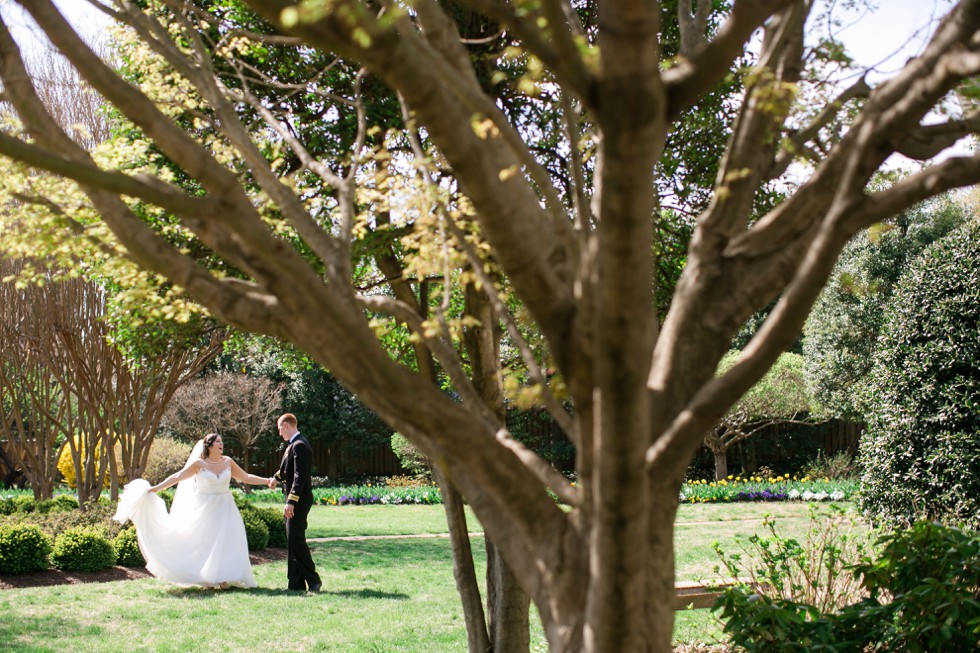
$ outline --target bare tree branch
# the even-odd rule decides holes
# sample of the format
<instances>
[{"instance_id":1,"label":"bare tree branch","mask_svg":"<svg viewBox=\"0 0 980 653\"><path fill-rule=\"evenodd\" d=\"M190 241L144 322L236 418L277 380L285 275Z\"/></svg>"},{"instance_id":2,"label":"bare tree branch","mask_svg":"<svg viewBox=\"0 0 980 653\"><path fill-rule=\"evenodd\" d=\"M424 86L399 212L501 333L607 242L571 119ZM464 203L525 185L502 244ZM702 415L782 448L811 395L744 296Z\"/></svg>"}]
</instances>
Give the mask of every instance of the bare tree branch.
<instances>
[{"instance_id":1,"label":"bare tree branch","mask_svg":"<svg viewBox=\"0 0 980 653\"><path fill-rule=\"evenodd\" d=\"M772 16L790 5L793 0L736 0L729 17L712 40L698 50L687 53L682 51L684 59L663 74L664 84L667 89L669 101L668 118L675 119L703 92L718 82L727 74L736 57L742 54L745 44L753 32ZM699 11L703 3L699 0ZM683 1L678 11L682 11Z\"/></svg>"}]
</instances>

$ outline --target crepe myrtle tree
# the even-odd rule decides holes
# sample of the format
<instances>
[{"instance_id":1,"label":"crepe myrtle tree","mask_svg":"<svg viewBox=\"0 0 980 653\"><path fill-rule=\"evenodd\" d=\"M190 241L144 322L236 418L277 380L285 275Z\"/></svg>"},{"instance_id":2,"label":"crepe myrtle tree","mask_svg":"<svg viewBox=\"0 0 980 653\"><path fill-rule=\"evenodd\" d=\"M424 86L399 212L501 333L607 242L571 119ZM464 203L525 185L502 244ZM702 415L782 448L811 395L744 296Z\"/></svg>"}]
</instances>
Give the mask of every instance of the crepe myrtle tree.
<instances>
[{"instance_id":1,"label":"crepe myrtle tree","mask_svg":"<svg viewBox=\"0 0 980 653\"><path fill-rule=\"evenodd\" d=\"M769 427L779 424L813 424L802 420L810 410L810 400L802 373L803 362L802 355L786 352L779 356L766 375L742 396L726 413L719 422L704 438L704 444L712 452L715 465L715 480L728 478L728 451L732 446L749 438ZM722 358L718 368L718 374L725 374L735 363L741 353L736 350L731 350Z\"/></svg>"},{"instance_id":2,"label":"crepe myrtle tree","mask_svg":"<svg viewBox=\"0 0 980 653\"><path fill-rule=\"evenodd\" d=\"M211 32L230 62L251 41L269 40L354 61L397 92L408 120L397 128L407 141L424 140L437 159L394 156L357 138L352 155L339 161L312 157L286 116L253 99L251 70L242 67L239 85L222 84L191 9L178 0L147 2L158 13L145 13L124 2L104 3L180 81L182 97L158 98L150 77L132 85L96 56L48 0L18 0L84 78L195 186L191 190L111 152L85 150L70 139L44 109L9 30L0 26L0 61L4 98L19 118L0 133L0 152L8 158L3 182L30 211L48 211L49 219L28 225L47 243L86 243L106 255L120 255L170 282L173 299L196 302L230 325L290 341L324 366L429 457L463 494L536 606L552 651L670 651L673 626L673 524L686 467L707 431L763 376L798 333L843 246L857 232L940 192L980 181L980 156L952 154L883 190L868 190L871 177L896 152L926 161L978 129L977 112L925 119L980 70L980 0L955 2L920 54L872 90L860 83L806 112L793 102L804 73L804 33L812 3L802 0L735 0L719 29L710 33L693 3L680 2L682 56L663 61L658 41L661 3L607 0L581 5L549 0L533 4L465 0L462 5L498 24L527 71L516 89L530 95L546 87L568 122L567 163L573 192L560 194L523 136L533 126L500 112L442 4L430 1L377 3L246 0L274 30ZM530 379L577 449L575 487L510 437L502 420L468 379L444 316L423 317L395 297L353 284L352 249L363 223L379 213L373 183L399 177L406 192L424 184L418 172L434 162L450 174L432 179L429 189L457 191L449 205L436 193L410 206L392 199L386 210L421 220L437 216L434 242L453 243L523 353L507 300L515 296L547 349L547 374L535 357L524 355ZM658 201L655 172L672 127L684 110L716 86L745 52L757 52L712 194L690 237L687 262L661 323L654 298ZM388 354L371 326L377 315L395 315L429 351L454 386L449 393ZM716 377L717 365L745 320L778 297L776 306L730 370ZM769 212L754 214L754 198L765 185L781 179L794 161L808 171ZM203 142L173 116L174 100L193 101L196 120L210 127ZM168 239L178 229L226 265L219 272ZM73 180L85 195L38 198L50 175ZM277 152L288 150L303 166L279 175ZM238 118L242 105L266 123L261 131ZM556 506L549 488L571 507ZM357 100L337 109L358 112Z\"/></svg>"}]
</instances>

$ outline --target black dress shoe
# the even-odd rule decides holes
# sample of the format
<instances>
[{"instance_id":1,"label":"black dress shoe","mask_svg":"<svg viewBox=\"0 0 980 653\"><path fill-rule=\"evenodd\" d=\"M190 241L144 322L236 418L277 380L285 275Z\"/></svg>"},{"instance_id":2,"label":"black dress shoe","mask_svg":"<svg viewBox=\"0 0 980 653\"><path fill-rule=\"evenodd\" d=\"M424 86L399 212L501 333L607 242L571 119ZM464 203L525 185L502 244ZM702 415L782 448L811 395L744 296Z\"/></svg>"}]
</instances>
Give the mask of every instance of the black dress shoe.
<instances>
[{"instance_id":1,"label":"black dress shoe","mask_svg":"<svg viewBox=\"0 0 980 653\"><path fill-rule=\"evenodd\" d=\"M308 591L310 592L308 593L316 594L320 593L322 584L320 583L314 583L316 584L310 586Z\"/></svg>"}]
</instances>

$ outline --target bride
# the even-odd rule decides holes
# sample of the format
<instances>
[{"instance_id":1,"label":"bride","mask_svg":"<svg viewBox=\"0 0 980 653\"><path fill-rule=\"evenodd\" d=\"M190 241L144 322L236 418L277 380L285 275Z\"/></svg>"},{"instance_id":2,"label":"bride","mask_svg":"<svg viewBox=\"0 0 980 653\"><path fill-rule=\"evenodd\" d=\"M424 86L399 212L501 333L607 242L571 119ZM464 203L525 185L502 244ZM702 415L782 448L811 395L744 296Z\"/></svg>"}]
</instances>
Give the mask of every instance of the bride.
<instances>
[{"instance_id":1,"label":"bride","mask_svg":"<svg viewBox=\"0 0 980 653\"><path fill-rule=\"evenodd\" d=\"M220 435L212 432L196 444L185 467L155 486L142 479L137 479L126 485L113 518L123 524L129 518L136 526L138 542L149 572L158 578L178 585L213 587L256 587L250 564L244 524L229 489L231 479L254 485L269 485L271 480L246 473L229 457L223 455L223 442ZM164 502L156 493L178 483L169 514Z\"/></svg>"}]
</instances>

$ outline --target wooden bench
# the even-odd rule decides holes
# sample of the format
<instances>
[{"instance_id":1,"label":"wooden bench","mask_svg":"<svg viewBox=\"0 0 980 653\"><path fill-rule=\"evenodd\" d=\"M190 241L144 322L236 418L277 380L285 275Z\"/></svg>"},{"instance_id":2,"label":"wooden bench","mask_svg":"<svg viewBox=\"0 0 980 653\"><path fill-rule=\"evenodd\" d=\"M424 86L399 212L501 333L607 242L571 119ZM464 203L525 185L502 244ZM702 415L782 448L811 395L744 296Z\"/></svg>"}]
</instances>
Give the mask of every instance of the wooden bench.
<instances>
[{"instance_id":1,"label":"wooden bench","mask_svg":"<svg viewBox=\"0 0 980 653\"><path fill-rule=\"evenodd\" d=\"M697 609L710 608L721 593L727 588L743 582L749 582L746 580L732 580L728 581L703 582L699 581L683 581L675 583L675 598L674 607L675 611L691 609Z\"/></svg>"}]
</instances>

